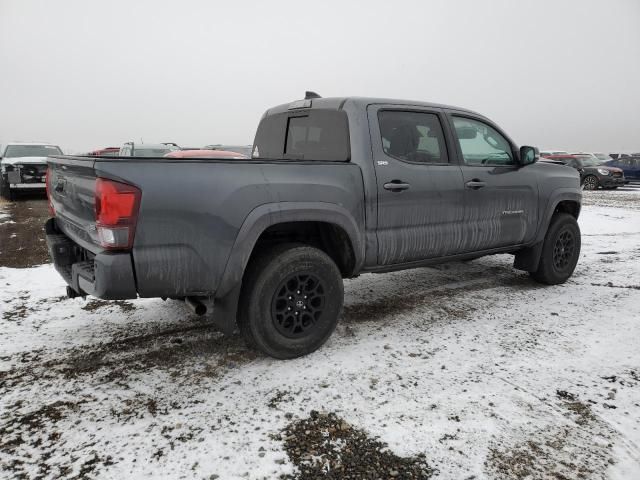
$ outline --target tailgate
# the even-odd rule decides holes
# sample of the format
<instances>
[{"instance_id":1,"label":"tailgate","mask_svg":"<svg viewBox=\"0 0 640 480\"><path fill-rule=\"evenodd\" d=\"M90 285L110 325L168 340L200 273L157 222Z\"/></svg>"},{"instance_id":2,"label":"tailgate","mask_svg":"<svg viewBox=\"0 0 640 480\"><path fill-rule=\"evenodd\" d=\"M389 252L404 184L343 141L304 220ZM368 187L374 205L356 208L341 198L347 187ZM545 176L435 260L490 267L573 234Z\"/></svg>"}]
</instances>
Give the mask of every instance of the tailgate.
<instances>
[{"instance_id":1,"label":"tailgate","mask_svg":"<svg viewBox=\"0 0 640 480\"><path fill-rule=\"evenodd\" d=\"M57 226L68 236L86 249L93 251L101 250L97 243L97 237L95 217L95 183L96 177L94 167L96 160L84 157L49 157L49 197L54 208Z\"/></svg>"}]
</instances>

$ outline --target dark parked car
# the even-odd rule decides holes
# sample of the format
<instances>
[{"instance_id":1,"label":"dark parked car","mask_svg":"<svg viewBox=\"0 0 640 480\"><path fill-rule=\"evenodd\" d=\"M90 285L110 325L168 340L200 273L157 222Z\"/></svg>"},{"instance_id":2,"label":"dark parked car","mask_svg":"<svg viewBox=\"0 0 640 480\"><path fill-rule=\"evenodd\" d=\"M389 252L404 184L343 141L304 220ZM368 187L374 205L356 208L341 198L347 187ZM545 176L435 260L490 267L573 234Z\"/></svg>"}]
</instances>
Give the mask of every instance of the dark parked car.
<instances>
[{"instance_id":1,"label":"dark parked car","mask_svg":"<svg viewBox=\"0 0 640 480\"><path fill-rule=\"evenodd\" d=\"M561 163L576 169L580 174L581 185L586 190L595 190L599 188L608 189L614 189L627 183L623 172L621 169L605 165L601 165L598 160L590 155L552 155L545 158L556 163Z\"/></svg>"},{"instance_id":2,"label":"dark parked car","mask_svg":"<svg viewBox=\"0 0 640 480\"><path fill-rule=\"evenodd\" d=\"M381 273L500 253L514 254L514 267L529 272L536 281L554 286L570 278L579 258L581 238L577 220L582 203L578 172L561 165L539 165L535 147L517 147L497 125L478 113L445 105L374 98L319 98L308 95L305 99L268 109L259 124L250 159L178 159L110 158L60 156L49 160L49 202L55 216L46 223L47 240L53 263L68 284L68 296L93 295L107 300L146 297L182 298L197 315L213 311L213 321L228 333L237 325L248 344L276 358L293 358L316 350L328 339L337 324L343 304L343 280L366 272Z\"/></svg>"},{"instance_id":3,"label":"dark parked car","mask_svg":"<svg viewBox=\"0 0 640 480\"><path fill-rule=\"evenodd\" d=\"M628 156L624 157L621 157L617 159L606 162L604 165L621 169L625 177L628 181L632 181L636 182L640 181L640 156Z\"/></svg>"}]
</instances>

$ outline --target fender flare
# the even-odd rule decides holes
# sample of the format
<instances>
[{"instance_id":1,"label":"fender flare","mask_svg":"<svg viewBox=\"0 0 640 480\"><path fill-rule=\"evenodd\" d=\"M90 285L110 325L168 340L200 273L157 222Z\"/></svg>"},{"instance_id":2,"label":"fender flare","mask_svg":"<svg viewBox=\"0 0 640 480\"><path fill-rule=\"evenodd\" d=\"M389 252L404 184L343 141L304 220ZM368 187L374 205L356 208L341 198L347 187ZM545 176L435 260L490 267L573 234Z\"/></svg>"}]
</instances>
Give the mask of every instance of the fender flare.
<instances>
[{"instance_id":1,"label":"fender flare","mask_svg":"<svg viewBox=\"0 0 640 480\"><path fill-rule=\"evenodd\" d=\"M514 268L521 270L533 272L537 270L541 255L544 238L547 232L555 211L559 203L563 201L575 201L578 205L578 217L580 212L582 195L573 188L562 188L554 190L547 203L540 220L538 230L531 245L517 252L514 259Z\"/></svg>"},{"instance_id":2,"label":"fender flare","mask_svg":"<svg viewBox=\"0 0 640 480\"><path fill-rule=\"evenodd\" d=\"M572 201L577 203L579 208L578 215L579 216L581 206L582 194L574 188L567 187L565 188L559 188L553 191L549 198L549 199L541 217L541 221L539 223L539 228L534 241L536 243L543 241L556 208L561 201Z\"/></svg>"},{"instance_id":3,"label":"fender flare","mask_svg":"<svg viewBox=\"0 0 640 480\"><path fill-rule=\"evenodd\" d=\"M214 318L224 332L232 332L235 325L237 306L241 284L245 269L255 246L261 234L269 227L281 223L301 221L315 221L333 224L341 228L346 232L353 248L355 259L354 272L360 271L364 260L364 243L363 239L364 221L360 225L349 211L340 205L322 202L280 202L260 205L249 213L241 226L229 256L215 294Z\"/></svg>"}]
</instances>

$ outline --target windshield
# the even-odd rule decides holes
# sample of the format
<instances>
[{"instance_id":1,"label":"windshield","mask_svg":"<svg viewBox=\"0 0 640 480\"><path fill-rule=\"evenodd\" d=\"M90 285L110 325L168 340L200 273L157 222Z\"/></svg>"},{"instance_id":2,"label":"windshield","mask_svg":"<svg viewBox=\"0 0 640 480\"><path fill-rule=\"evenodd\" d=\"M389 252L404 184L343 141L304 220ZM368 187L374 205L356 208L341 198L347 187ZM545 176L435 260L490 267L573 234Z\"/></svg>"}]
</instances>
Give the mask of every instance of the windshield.
<instances>
[{"instance_id":1,"label":"windshield","mask_svg":"<svg viewBox=\"0 0 640 480\"><path fill-rule=\"evenodd\" d=\"M163 148L142 148L136 147L134 150L134 157L162 157L166 154L176 149L171 147Z\"/></svg>"},{"instance_id":2,"label":"windshield","mask_svg":"<svg viewBox=\"0 0 640 480\"><path fill-rule=\"evenodd\" d=\"M576 157L581 160L582 166L589 167L597 166L601 164L600 163L599 161L593 157L589 156L579 156L581 157Z\"/></svg>"},{"instance_id":3,"label":"windshield","mask_svg":"<svg viewBox=\"0 0 640 480\"><path fill-rule=\"evenodd\" d=\"M32 157L45 157L51 155L60 155L62 153L59 147L50 145L7 145L4 156L7 158Z\"/></svg>"},{"instance_id":4,"label":"windshield","mask_svg":"<svg viewBox=\"0 0 640 480\"><path fill-rule=\"evenodd\" d=\"M600 160L604 162L605 161L609 161L613 159L608 155L603 153L595 153L594 155Z\"/></svg>"}]
</instances>

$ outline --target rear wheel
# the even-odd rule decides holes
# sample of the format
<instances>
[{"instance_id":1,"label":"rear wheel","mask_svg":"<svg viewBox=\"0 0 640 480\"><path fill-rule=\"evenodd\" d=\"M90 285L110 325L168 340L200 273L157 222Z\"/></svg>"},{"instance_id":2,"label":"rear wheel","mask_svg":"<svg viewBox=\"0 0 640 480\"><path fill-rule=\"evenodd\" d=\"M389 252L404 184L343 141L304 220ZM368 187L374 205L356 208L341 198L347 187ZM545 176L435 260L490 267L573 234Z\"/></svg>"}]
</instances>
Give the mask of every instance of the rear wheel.
<instances>
[{"instance_id":1,"label":"rear wheel","mask_svg":"<svg viewBox=\"0 0 640 480\"><path fill-rule=\"evenodd\" d=\"M275 358L286 359L298 357L315 351L326 341L335 329L343 303L343 287L340 271L331 258L319 249L300 244L284 244L260 252L250 263L245 274L239 303L238 326L247 344Z\"/></svg>"},{"instance_id":2,"label":"rear wheel","mask_svg":"<svg viewBox=\"0 0 640 480\"><path fill-rule=\"evenodd\" d=\"M599 182L596 176L594 175L587 175L583 181L583 189L586 190L596 190L599 186Z\"/></svg>"},{"instance_id":3,"label":"rear wheel","mask_svg":"<svg viewBox=\"0 0 640 480\"><path fill-rule=\"evenodd\" d=\"M576 220L572 215L564 213L558 213L552 219L544 240L542 251L537 270L529 273L535 280L541 283L552 285L564 283L572 274L577 264L579 258L581 245L581 236L579 227Z\"/></svg>"}]
</instances>

